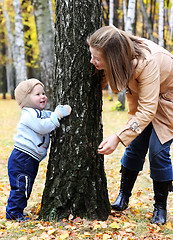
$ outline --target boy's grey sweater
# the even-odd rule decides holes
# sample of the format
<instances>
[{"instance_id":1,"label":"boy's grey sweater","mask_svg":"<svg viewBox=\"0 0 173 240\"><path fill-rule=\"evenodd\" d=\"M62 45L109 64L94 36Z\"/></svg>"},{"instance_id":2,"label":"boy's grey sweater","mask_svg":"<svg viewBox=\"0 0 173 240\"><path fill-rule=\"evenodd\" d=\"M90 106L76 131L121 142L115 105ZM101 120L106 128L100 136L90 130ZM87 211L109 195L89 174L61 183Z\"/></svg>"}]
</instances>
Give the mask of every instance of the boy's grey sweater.
<instances>
[{"instance_id":1,"label":"boy's grey sweater","mask_svg":"<svg viewBox=\"0 0 173 240\"><path fill-rule=\"evenodd\" d=\"M39 111L41 110L30 108L23 108L22 111L21 117L17 127L17 134L14 138L15 142L14 148L26 153L34 158L39 161L43 160L46 156L49 145L50 139L50 132L54 130L55 128L60 126L58 119L60 119L59 115L57 113L45 110Z\"/></svg>"}]
</instances>

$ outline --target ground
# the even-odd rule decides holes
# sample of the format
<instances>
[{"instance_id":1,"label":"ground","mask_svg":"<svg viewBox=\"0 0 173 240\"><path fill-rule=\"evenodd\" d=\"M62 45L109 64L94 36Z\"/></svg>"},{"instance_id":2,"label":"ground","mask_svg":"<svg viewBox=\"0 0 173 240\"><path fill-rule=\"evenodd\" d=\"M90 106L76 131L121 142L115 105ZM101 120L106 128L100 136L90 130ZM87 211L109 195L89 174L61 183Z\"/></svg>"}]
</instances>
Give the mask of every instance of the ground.
<instances>
[{"instance_id":1,"label":"ground","mask_svg":"<svg viewBox=\"0 0 173 240\"><path fill-rule=\"evenodd\" d=\"M112 212L107 221L89 221L78 217L74 219L72 216L60 222L45 222L37 220L40 206L45 180L48 157L40 163L39 171L33 189L26 211L31 216L31 221L20 223L13 221L7 221L5 218L5 209L10 189L7 171L7 166L8 158L14 145L13 137L16 132L16 126L20 116L20 109L14 100L10 100L8 96L5 101L0 98L0 110L1 114L0 119L0 200L0 239L16 239L23 240L30 239L34 240L43 239L103 239L141 239L173 239L173 193L169 193L168 204L168 213L167 224L163 226L159 226L154 224L150 224L150 220L152 216L153 206L153 196L152 183L150 176L148 158L146 160L143 171L139 174L133 190L128 209L121 213ZM112 204L119 192L120 178L121 176L119 172L120 168L120 160L125 149L123 145L120 144L117 149L110 156L105 156L105 169L107 180L110 203ZM104 138L116 132L127 120L127 110L120 112L115 110L117 99L116 94L113 101L109 101L107 93L105 90L103 100L103 116ZM171 153L172 156L172 148Z\"/></svg>"}]
</instances>

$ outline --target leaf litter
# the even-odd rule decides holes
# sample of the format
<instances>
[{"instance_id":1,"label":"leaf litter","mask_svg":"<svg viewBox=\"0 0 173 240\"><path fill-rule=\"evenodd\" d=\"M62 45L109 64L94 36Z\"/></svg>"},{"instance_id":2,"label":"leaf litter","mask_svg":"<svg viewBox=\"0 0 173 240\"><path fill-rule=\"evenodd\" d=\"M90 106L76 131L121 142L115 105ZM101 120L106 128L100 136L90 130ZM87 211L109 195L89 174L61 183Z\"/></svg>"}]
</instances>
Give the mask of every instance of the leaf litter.
<instances>
[{"instance_id":1,"label":"leaf litter","mask_svg":"<svg viewBox=\"0 0 173 240\"><path fill-rule=\"evenodd\" d=\"M32 240L53 239L57 240L72 239L89 239L100 240L115 239L134 240L132 239L147 240L155 239L162 240L166 240L173 239L173 194L169 193L168 204L168 214L167 223L163 225L150 224L150 220L152 216L153 206L153 197L152 182L149 173L149 164L147 158L143 170L139 175L135 184L130 200L128 209L121 213L112 210L111 214L106 221L91 221L78 217L74 218L71 214L68 219L64 219L59 222L46 222L37 220L41 205L42 192L44 188L48 159L41 161L38 174L34 184L33 190L26 210L32 220L25 222L7 221L5 218L5 210L10 189L7 171L7 165L8 159L13 147L13 136L15 135L17 123L20 117L20 110L15 101L10 99L4 100L0 99L0 111L2 113L0 120L1 131L0 138L0 225L0 239L21 240ZM121 176L119 172L121 164L119 163L125 149L120 144L117 149L111 155L105 156L105 171L107 176L108 190L110 203L113 203L119 193L120 181ZM115 101L109 101L106 90L103 96L103 116L104 138L112 134L112 129L116 132L127 120L127 111L119 112L114 110ZM115 94L114 99L118 98ZM171 153L172 156L172 148Z\"/></svg>"}]
</instances>

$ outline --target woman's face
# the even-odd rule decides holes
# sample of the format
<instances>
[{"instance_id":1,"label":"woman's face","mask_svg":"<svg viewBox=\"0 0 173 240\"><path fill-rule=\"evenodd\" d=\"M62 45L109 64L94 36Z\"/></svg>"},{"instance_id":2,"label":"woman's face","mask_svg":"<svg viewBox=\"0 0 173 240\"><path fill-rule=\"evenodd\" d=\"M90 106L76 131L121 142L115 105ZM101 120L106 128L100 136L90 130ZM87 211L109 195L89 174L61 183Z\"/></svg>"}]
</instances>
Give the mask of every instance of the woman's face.
<instances>
[{"instance_id":1,"label":"woman's face","mask_svg":"<svg viewBox=\"0 0 173 240\"><path fill-rule=\"evenodd\" d=\"M105 69L104 59L103 59L101 51L96 48L94 48L90 47L91 56L91 60L90 61L98 70L102 70Z\"/></svg>"}]
</instances>

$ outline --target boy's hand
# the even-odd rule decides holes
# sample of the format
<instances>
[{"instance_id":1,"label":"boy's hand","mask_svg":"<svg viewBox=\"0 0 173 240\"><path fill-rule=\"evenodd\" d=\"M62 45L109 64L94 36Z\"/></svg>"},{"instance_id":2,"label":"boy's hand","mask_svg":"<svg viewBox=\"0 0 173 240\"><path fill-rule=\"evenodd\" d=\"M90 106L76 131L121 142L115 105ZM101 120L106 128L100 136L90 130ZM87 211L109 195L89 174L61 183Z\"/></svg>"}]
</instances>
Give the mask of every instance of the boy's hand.
<instances>
[{"instance_id":1,"label":"boy's hand","mask_svg":"<svg viewBox=\"0 0 173 240\"><path fill-rule=\"evenodd\" d=\"M62 120L62 118L67 116L70 115L71 111L71 107L68 105L58 105L55 110L56 114L57 112L59 116Z\"/></svg>"}]
</instances>

